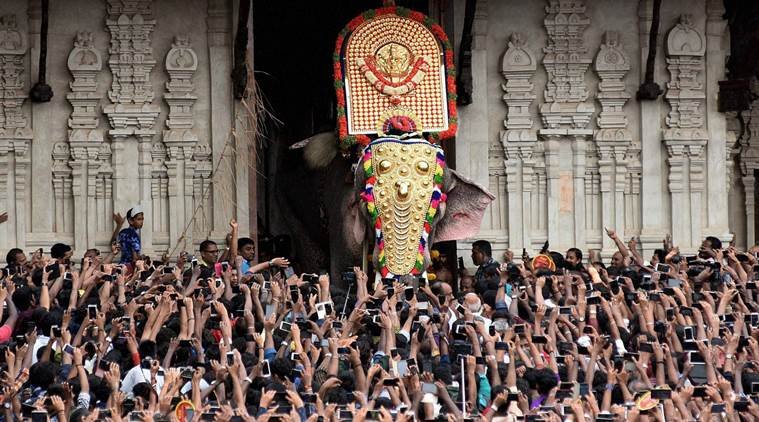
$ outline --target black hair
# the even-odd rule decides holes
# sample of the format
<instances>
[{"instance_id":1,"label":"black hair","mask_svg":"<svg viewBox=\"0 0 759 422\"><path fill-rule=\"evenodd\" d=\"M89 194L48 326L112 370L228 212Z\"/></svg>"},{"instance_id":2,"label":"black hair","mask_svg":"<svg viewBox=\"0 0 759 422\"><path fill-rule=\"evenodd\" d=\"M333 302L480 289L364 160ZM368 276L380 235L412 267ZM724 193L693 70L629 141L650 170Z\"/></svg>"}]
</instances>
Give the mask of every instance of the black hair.
<instances>
[{"instance_id":1,"label":"black hair","mask_svg":"<svg viewBox=\"0 0 759 422\"><path fill-rule=\"evenodd\" d=\"M12 295L12 299L15 305L19 311L24 311L30 308L32 304L33 294L32 290L27 286L23 286L16 289Z\"/></svg>"},{"instance_id":2,"label":"black hair","mask_svg":"<svg viewBox=\"0 0 759 422\"><path fill-rule=\"evenodd\" d=\"M477 248L484 254L488 257L492 257L492 247L489 241L485 240L478 240L474 242L473 241L472 248L476 247Z\"/></svg>"},{"instance_id":3,"label":"black hair","mask_svg":"<svg viewBox=\"0 0 759 422\"><path fill-rule=\"evenodd\" d=\"M18 248L13 248L8 251L8 252L6 256L6 262L8 266L16 265L17 263L16 257L18 253L24 254L23 250L22 250Z\"/></svg>"},{"instance_id":4,"label":"black hair","mask_svg":"<svg viewBox=\"0 0 759 422\"><path fill-rule=\"evenodd\" d=\"M210 245L216 245L216 242L213 241L209 239L207 239L202 242L201 242L199 246L199 250L202 252L206 250Z\"/></svg>"},{"instance_id":5,"label":"black hair","mask_svg":"<svg viewBox=\"0 0 759 422\"><path fill-rule=\"evenodd\" d=\"M276 358L269 362L272 375L277 375L280 379L284 379L290 376L293 367L292 362L287 359L281 358Z\"/></svg>"},{"instance_id":6,"label":"black hair","mask_svg":"<svg viewBox=\"0 0 759 422\"><path fill-rule=\"evenodd\" d=\"M62 259L66 253L72 250L71 246L61 243L55 243L51 248L51 257L55 259Z\"/></svg>"},{"instance_id":7,"label":"black hair","mask_svg":"<svg viewBox=\"0 0 759 422\"><path fill-rule=\"evenodd\" d=\"M574 247L567 249L567 253L572 253L577 257L579 262L582 263L583 255L582 251L579 249Z\"/></svg>"},{"instance_id":8,"label":"black hair","mask_svg":"<svg viewBox=\"0 0 759 422\"><path fill-rule=\"evenodd\" d=\"M720 239L716 237L712 236L708 236L704 239L710 242L711 246L711 248L716 250L721 249L722 249L722 243Z\"/></svg>"},{"instance_id":9,"label":"black hair","mask_svg":"<svg viewBox=\"0 0 759 422\"><path fill-rule=\"evenodd\" d=\"M242 238L238 238L237 242L238 250L242 249L245 246L252 244L254 245L255 243L251 238L245 237L240 237Z\"/></svg>"},{"instance_id":10,"label":"black hair","mask_svg":"<svg viewBox=\"0 0 759 422\"><path fill-rule=\"evenodd\" d=\"M44 390L48 390L48 395L53 394L49 391L51 386L55 381L55 377L58 371L58 366L51 362L44 362L38 361L29 368L29 379L32 384L41 388Z\"/></svg>"},{"instance_id":11,"label":"black hair","mask_svg":"<svg viewBox=\"0 0 759 422\"><path fill-rule=\"evenodd\" d=\"M145 340L140 343L138 350L140 355L143 359L147 357L155 358L157 354L157 346L155 342L151 340Z\"/></svg>"}]
</instances>

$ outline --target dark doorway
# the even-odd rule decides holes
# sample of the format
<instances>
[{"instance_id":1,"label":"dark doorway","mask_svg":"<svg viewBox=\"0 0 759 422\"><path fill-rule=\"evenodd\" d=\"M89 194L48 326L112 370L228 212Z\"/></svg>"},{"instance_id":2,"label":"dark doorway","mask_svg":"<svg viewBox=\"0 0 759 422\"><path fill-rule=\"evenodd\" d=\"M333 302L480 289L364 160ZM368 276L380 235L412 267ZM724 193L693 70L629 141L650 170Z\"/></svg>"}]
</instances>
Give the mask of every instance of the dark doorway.
<instances>
[{"instance_id":1,"label":"dark doorway","mask_svg":"<svg viewBox=\"0 0 759 422\"><path fill-rule=\"evenodd\" d=\"M327 169L315 170L306 168L301 151L288 150L289 146L314 134L335 128L335 98L333 76L333 53L337 35L351 19L367 10L382 7L382 0L289 0L285 2L274 2L270 0L254 0L254 59L255 77L269 117L264 122L266 139L261 148L259 158L259 237L270 235L286 235L291 237L293 248L291 257L296 264L296 270L315 271L330 268L330 230L335 237L334 228L340 216L335 210L329 194L346 189L351 180L336 181L335 173L349 175L352 161L338 158ZM396 5L427 13L429 0L397 0Z\"/></svg>"}]
</instances>

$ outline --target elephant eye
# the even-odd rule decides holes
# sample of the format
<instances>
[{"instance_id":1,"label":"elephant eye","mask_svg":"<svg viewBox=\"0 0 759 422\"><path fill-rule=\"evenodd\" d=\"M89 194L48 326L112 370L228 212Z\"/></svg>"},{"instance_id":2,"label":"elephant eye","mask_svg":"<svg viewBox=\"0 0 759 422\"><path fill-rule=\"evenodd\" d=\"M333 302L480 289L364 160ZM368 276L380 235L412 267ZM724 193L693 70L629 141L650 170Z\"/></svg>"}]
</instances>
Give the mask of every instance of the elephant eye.
<instances>
[{"instance_id":1,"label":"elephant eye","mask_svg":"<svg viewBox=\"0 0 759 422\"><path fill-rule=\"evenodd\" d=\"M382 160L379 164L379 166L380 172L384 173L388 171L389 171L392 166L392 164L390 161L386 160Z\"/></svg>"},{"instance_id":2,"label":"elephant eye","mask_svg":"<svg viewBox=\"0 0 759 422\"><path fill-rule=\"evenodd\" d=\"M426 174L429 169L429 164L425 161L419 161L418 163L417 161L416 167L419 172L424 174L425 172Z\"/></svg>"}]
</instances>

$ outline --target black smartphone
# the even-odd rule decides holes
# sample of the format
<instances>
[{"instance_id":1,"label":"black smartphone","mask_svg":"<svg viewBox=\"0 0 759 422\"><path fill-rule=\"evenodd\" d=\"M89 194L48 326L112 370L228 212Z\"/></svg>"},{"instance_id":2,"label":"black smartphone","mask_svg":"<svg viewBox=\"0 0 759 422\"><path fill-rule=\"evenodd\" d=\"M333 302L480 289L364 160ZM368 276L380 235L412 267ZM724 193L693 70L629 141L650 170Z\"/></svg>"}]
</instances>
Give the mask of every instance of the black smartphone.
<instances>
[{"instance_id":1,"label":"black smartphone","mask_svg":"<svg viewBox=\"0 0 759 422\"><path fill-rule=\"evenodd\" d=\"M496 342L495 345L495 350L501 350L508 351L508 343L504 342Z\"/></svg>"},{"instance_id":2,"label":"black smartphone","mask_svg":"<svg viewBox=\"0 0 759 422\"><path fill-rule=\"evenodd\" d=\"M263 360L261 364L261 376L264 377L271 377L271 372L270 365L268 360Z\"/></svg>"},{"instance_id":3,"label":"black smartphone","mask_svg":"<svg viewBox=\"0 0 759 422\"><path fill-rule=\"evenodd\" d=\"M227 366L232 366L234 363L234 359L235 357L233 352L227 352L226 355L227 362Z\"/></svg>"},{"instance_id":4,"label":"black smartphone","mask_svg":"<svg viewBox=\"0 0 759 422\"><path fill-rule=\"evenodd\" d=\"M221 263L222 270L223 272L227 272L228 271L230 267L229 262L225 261Z\"/></svg>"},{"instance_id":5,"label":"black smartphone","mask_svg":"<svg viewBox=\"0 0 759 422\"><path fill-rule=\"evenodd\" d=\"M174 267L172 266L164 266L162 272L164 274L172 274L174 270Z\"/></svg>"},{"instance_id":6,"label":"black smartphone","mask_svg":"<svg viewBox=\"0 0 759 422\"><path fill-rule=\"evenodd\" d=\"M539 336L533 335L532 338L532 342L535 344L547 344L547 338L544 336Z\"/></svg>"},{"instance_id":7,"label":"black smartphone","mask_svg":"<svg viewBox=\"0 0 759 422\"><path fill-rule=\"evenodd\" d=\"M716 403L711 405L711 413L714 414L720 414L725 412L725 403L720 403L718 404Z\"/></svg>"},{"instance_id":8,"label":"black smartphone","mask_svg":"<svg viewBox=\"0 0 759 422\"><path fill-rule=\"evenodd\" d=\"M47 422L48 420L48 415L47 411L34 410L31 414L31 422Z\"/></svg>"},{"instance_id":9,"label":"black smartphone","mask_svg":"<svg viewBox=\"0 0 759 422\"><path fill-rule=\"evenodd\" d=\"M385 378L383 381L383 385L386 386L397 386L399 383L399 379L397 378Z\"/></svg>"},{"instance_id":10,"label":"black smartphone","mask_svg":"<svg viewBox=\"0 0 759 422\"><path fill-rule=\"evenodd\" d=\"M97 318L98 309L97 305L88 305L88 317L93 320Z\"/></svg>"},{"instance_id":11,"label":"black smartphone","mask_svg":"<svg viewBox=\"0 0 759 422\"><path fill-rule=\"evenodd\" d=\"M644 342L639 344L639 351L642 352L654 353L653 347L651 343Z\"/></svg>"},{"instance_id":12,"label":"black smartphone","mask_svg":"<svg viewBox=\"0 0 759 422\"><path fill-rule=\"evenodd\" d=\"M414 288L411 286L404 288L404 296L406 300L407 301L411 301L414 297Z\"/></svg>"},{"instance_id":13,"label":"black smartphone","mask_svg":"<svg viewBox=\"0 0 759 422\"><path fill-rule=\"evenodd\" d=\"M463 257L458 257L458 263L459 269L464 269L465 267Z\"/></svg>"},{"instance_id":14,"label":"black smartphone","mask_svg":"<svg viewBox=\"0 0 759 422\"><path fill-rule=\"evenodd\" d=\"M579 386L579 396L584 396L588 395L589 391L589 385L586 383L580 383Z\"/></svg>"},{"instance_id":15,"label":"black smartphone","mask_svg":"<svg viewBox=\"0 0 759 422\"><path fill-rule=\"evenodd\" d=\"M53 335L57 338L61 338L62 334L62 332L59 326L58 325L54 325L50 328L52 328Z\"/></svg>"},{"instance_id":16,"label":"black smartphone","mask_svg":"<svg viewBox=\"0 0 759 422\"><path fill-rule=\"evenodd\" d=\"M663 400L667 400L671 398L672 390L671 390L667 388L665 389L652 389L651 392L651 397L652 399Z\"/></svg>"},{"instance_id":17,"label":"black smartphone","mask_svg":"<svg viewBox=\"0 0 759 422\"><path fill-rule=\"evenodd\" d=\"M694 316L693 309L689 307L680 307L680 311L681 315L690 317Z\"/></svg>"}]
</instances>

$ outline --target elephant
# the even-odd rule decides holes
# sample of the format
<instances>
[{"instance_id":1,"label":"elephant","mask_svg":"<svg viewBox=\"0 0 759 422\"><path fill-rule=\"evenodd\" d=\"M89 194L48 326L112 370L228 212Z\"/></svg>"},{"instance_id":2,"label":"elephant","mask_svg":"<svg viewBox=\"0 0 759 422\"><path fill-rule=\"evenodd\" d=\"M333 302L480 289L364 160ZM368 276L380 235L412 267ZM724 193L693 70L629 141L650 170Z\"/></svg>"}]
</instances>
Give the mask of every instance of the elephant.
<instances>
[{"instance_id":1,"label":"elephant","mask_svg":"<svg viewBox=\"0 0 759 422\"><path fill-rule=\"evenodd\" d=\"M336 133L330 131L320 133L293 145L291 149L303 149L303 156L308 168L323 172L325 188L321 196L327 212L327 233L329 240L329 272L338 287L343 287L340 274L348 268L362 263L363 244L374 245L372 260L376 270L382 267L375 222L367 206L366 190L368 177L363 167L366 163L366 151L382 142L400 148L414 146L422 152L429 150L442 157L442 150L422 139L399 140L394 138L379 139L366 148L363 155L355 164L338 153ZM381 276L394 275L421 274L430 263L429 248L435 242L469 238L477 234L485 209L495 197L484 188L444 165L438 178L440 195L436 212L429 222L429 231L423 248L419 248L419 243L409 239L405 247L413 246L414 271L387 272ZM412 196L416 193L413 189L423 185L418 179L419 171L406 172L406 177L400 177L396 188L388 190L388 195L399 194L406 188L405 195ZM410 258L396 248L394 255L410 261ZM297 244L299 237L293 232ZM416 220L415 226L419 227L420 221Z\"/></svg>"}]
</instances>

